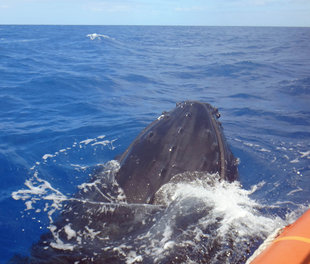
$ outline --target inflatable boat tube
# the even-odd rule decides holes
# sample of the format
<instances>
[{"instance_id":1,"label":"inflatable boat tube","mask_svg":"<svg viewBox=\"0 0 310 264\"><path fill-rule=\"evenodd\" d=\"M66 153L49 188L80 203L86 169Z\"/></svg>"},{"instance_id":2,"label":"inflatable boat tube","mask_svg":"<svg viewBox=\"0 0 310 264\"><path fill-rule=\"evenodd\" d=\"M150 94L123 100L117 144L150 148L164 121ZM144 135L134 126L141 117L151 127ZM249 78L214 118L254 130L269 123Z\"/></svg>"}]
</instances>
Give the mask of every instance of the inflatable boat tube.
<instances>
[{"instance_id":1,"label":"inflatable boat tube","mask_svg":"<svg viewBox=\"0 0 310 264\"><path fill-rule=\"evenodd\" d=\"M270 243L263 249L258 253L255 252L253 256L246 262L249 264L304 264L310 264L310 209L299 218L292 224L287 226L281 230L276 233L278 233Z\"/></svg>"}]
</instances>

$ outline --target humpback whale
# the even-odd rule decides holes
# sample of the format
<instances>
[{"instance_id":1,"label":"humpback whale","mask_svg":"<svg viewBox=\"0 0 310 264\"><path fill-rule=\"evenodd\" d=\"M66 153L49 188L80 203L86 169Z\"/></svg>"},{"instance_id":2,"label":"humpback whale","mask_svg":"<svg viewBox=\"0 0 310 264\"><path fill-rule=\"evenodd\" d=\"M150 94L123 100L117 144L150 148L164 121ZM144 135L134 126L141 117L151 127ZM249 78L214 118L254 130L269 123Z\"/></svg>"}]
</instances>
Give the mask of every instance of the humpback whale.
<instances>
[{"instance_id":1,"label":"humpback whale","mask_svg":"<svg viewBox=\"0 0 310 264\"><path fill-rule=\"evenodd\" d=\"M201 171L211 173L219 172L221 179L232 181L237 179L237 171L236 160L229 148L224 137L221 124L218 120L220 116L218 109L214 108L210 104L193 101L185 101L187 102L178 103L176 108L170 112L165 112L156 120L146 127L121 156L119 160L121 166L116 178L126 195L128 203L151 203L154 195L159 188L170 180L172 176L187 171Z\"/></svg>"},{"instance_id":2,"label":"humpback whale","mask_svg":"<svg viewBox=\"0 0 310 264\"><path fill-rule=\"evenodd\" d=\"M177 257L169 257L162 261L157 256L162 251L148 249L145 243L146 238L155 248L157 241L166 250L172 249L172 242L167 242L164 234L168 231L175 236L175 241L184 239L185 234L180 231L185 230L207 214L209 208L195 198L175 203L182 203L178 206L161 204L158 193L165 184L187 178L191 180L196 177L203 178L202 175L213 175L215 180L232 182L238 179L237 163L224 137L222 126L218 119L220 115L217 109L206 103L194 101L187 101L177 104L175 109L169 112L165 112L142 131L122 155L118 156L117 161L107 163L102 170L96 172L90 182L86 183L83 187L73 198L68 201L59 217L50 227L50 232L42 236L39 242L33 245L30 257L23 258L16 256L10 263L184 263L189 255L195 252L192 248L191 253L187 253L180 249ZM199 250L198 254L201 261L196 263L204 263L206 259ZM174 221L168 229L164 226L170 221ZM211 182L210 178L206 178L207 183Z\"/></svg>"}]
</instances>

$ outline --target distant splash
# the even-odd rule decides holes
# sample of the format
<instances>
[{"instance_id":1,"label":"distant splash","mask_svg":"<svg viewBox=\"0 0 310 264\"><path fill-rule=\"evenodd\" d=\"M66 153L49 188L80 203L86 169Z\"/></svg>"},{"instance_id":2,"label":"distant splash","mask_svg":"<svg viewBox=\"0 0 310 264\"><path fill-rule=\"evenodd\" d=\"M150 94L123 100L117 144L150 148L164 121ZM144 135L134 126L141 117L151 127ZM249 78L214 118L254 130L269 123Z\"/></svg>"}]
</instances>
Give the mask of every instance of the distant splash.
<instances>
[{"instance_id":1,"label":"distant splash","mask_svg":"<svg viewBox=\"0 0 310 264\"><path fill-rule=\"evenodd\" d=\"M114 40L115 39L110 37L110 36L102 34L93 33L91 34L85 35L88 37L92 40L98 39L100 40L101 38L106 39Z\"/></svg>"}]
</instances>

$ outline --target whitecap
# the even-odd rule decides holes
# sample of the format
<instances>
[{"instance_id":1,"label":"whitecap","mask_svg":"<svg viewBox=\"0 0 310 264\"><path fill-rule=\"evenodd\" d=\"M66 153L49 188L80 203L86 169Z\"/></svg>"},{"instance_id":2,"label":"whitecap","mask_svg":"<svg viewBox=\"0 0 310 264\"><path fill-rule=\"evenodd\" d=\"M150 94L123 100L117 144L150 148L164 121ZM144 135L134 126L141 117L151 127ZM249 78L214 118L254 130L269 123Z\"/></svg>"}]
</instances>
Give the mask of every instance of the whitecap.
<instances>
[{"instance_id":1,"label":"whitecap","mask_svg":"<svg viewBox=\"0 0 310 264\"><path fill-rule=\"evenodd\" d=\"M310 155L310 151L302 152L301 150L299 153L301 154L301 158L308 157Z\"/></svg>"},{"instance_id":2,"label":"whitecap","mask_svg":"<svg viewBox=\"0 0 310 264\"><path fill-rule=\"evenodd\" d=\"M96 140L94 139L87 139L79 142L81 143L79 144L83 144L87 145L92 142Z\"/></svg>"},{"instance_id":3,"label":"whitecap","mask_svg":"<svg viewBox=\"0 0 310 264\"><path fill-rule=\"evenodd\" d=\"M44 160L48 160L46 159L54 157L56 156L51 154L46 154L44 155L43 155L42 159Z\"/></svg>"}]
</instances>

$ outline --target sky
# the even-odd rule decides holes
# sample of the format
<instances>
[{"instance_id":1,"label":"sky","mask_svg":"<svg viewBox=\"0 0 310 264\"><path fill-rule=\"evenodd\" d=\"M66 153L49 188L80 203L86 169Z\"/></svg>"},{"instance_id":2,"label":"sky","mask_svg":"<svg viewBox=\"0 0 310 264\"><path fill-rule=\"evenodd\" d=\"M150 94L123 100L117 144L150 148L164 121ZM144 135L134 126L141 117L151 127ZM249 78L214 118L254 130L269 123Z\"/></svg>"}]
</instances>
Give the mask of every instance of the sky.
<instances>
[{"instance_id":1,"label":"sky","mask_svg":"<svg viewBox=\"0 0 310 264\"><path fill-rule=\"evenodd\" d=\"M40 24L83 25L195 25L218 26L295 26L310 27L310 0L109 0L0 0L0 24Z\"/></svg>"}]
</instances>

